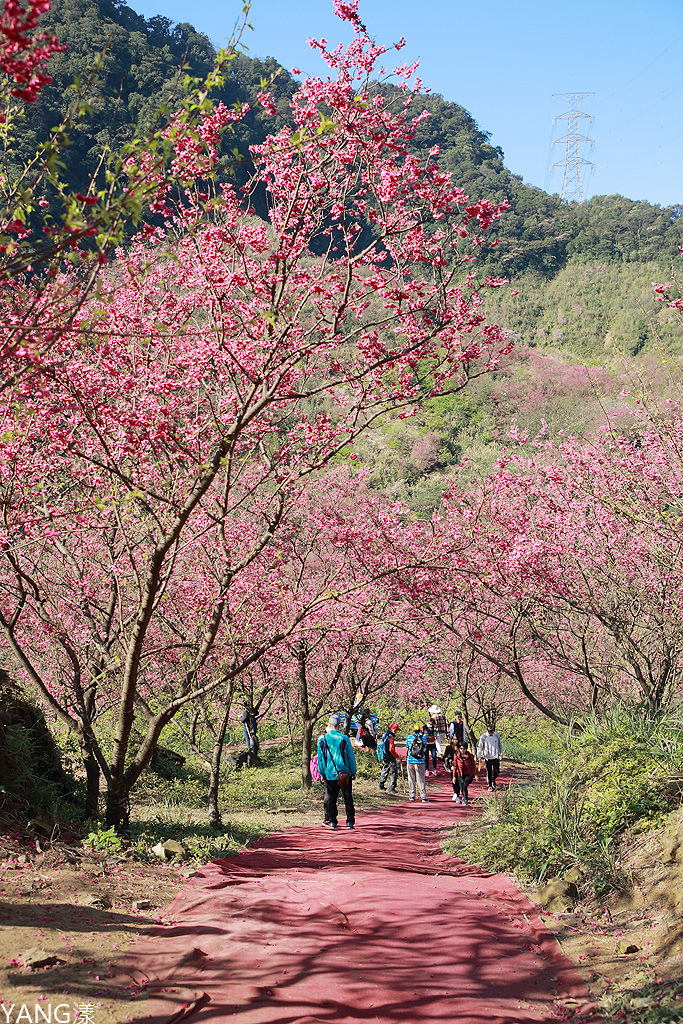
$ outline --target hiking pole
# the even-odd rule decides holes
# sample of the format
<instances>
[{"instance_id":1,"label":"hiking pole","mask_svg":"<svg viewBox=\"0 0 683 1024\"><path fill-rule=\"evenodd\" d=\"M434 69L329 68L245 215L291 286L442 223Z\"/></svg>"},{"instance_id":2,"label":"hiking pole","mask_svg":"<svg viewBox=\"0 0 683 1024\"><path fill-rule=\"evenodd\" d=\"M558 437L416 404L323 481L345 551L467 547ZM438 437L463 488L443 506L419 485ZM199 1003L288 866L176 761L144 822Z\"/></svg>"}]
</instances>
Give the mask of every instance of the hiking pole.
<instances>
[{"instance_id":1,"label":"hiking pole","mask_svg":"<svg viewBox=\"0 0 683 1024\"><path fill-rule=\"evenodd\" d=\"M405 781L403 761L399 760L401 771L402 789L405 796L406 790L406 786Z\"/></svg>"}]
</instances>

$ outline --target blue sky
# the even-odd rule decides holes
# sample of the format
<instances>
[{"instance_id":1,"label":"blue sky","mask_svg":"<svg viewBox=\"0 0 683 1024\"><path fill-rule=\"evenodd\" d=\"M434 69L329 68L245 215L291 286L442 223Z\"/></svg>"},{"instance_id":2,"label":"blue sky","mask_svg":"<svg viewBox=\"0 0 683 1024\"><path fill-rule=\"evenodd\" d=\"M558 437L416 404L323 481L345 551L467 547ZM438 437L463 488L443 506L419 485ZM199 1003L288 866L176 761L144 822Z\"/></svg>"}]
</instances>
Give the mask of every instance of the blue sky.
<instances>
[{"instance_id":1,"label":"blue sky","mask_svg":"<svg viewBox=\"0 0 683 1024\"><path fill-rule=\"evenodd\" d=\"M506 165L530 184L560 192L562 182L560 170L550 171L550 163L565 156L561 144L551 149L552 139L566 133L566 122L551 123L568 108L554 93L593 92L581 102L580 109L594 116L594 123L581 122L582 133L596 140L592 150L583 152L597 166L584 180L586 196L615 193L664 205L683 204L683 0L489 0L484 4L442 0L409 3L405 0L361 0L360 13L375 39L388 44L405 35L407 45L400 55L401 62L420 58L420 74L426 86L467 108L494 144L503 148ZM333 12L332 0L253 0L250 18L253 29L244 38L250 56L277 58L286 68L297 67L310 74L324 73L322 64L305 43L308 36L324 37L332 43L349 36ZM178 22L189 21L221 46L231 32L240 7L219 0L127 0L135 10L147 16L163 14Z\"/></svg>"}]
</instances>

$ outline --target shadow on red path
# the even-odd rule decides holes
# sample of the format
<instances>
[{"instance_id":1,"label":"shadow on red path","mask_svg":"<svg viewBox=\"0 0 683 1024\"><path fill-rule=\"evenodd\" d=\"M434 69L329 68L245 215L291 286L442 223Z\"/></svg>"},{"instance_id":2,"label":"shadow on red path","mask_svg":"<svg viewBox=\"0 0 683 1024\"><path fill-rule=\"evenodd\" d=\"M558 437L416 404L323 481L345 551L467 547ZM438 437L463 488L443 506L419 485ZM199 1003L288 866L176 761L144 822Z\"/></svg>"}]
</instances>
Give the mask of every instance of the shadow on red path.
<instances>
[{"instance_id":1,"label":"shadow on red path","mask_svg":"<svg viewBox=\"0 0 683 1024\"><path fill-rule=\"evenodd\" d=\"M452 803L450 785L431 785L429 804L398 801L378 814L359 815L356 830L297 829L270 836L237 857L207 864L179 895L168 911L173 923L151 930L125 967L128 982L146 979L150 999L143 1020L156 1023L187 1019L202 1024L229 1020L235 1024L352 1024L359 1021L410 1024L443 1020L467 1024L503 1024L574 1019L593 1020L582 980L542 925L533 907L504 875L491 876L440 853L440 837L454 819L474 812Z\"/></svg>"}]
</instances>

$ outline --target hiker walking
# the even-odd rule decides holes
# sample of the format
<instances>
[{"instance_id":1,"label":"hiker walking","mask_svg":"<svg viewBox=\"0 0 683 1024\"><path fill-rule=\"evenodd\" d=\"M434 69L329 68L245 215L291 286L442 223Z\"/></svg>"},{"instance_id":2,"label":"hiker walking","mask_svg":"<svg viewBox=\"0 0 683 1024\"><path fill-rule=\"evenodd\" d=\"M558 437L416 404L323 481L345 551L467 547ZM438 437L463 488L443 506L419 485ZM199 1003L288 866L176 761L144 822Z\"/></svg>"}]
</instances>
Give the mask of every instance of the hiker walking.
<instances>
[{"instance_id":1,"label":"hiker walking","mask_svg":"<svg viewBox=\"0 0 683 1024\"><path fill-rule=\"evenodd\" d=\"M377 746L377 735L375 725L370 710L366 708L361 718L362 730L361 736L362 744L366 749L376 750Z\"/></svg>"},{"instance_id":2,"label":"hiker walking","mask_svg":"<svg viewBox=\"0 0 683 1024\"><path fill-rule=\"evenodd\" d=\"M248 750L253 748L257 730L257 717L254 709L249 701L245 701L243 705L243 709L240 715L240 721L243 726L244 739Z\"/></svg>"},{"instance_id":3,"label":"hiker walking","mask_svg":"<svg viewBox=\"0 0 683 1024\"><path fill-rule=\"evenodd\" d=\"M464 724L462 713L459 711L455 713L455 717L449 726L449 737L458 741L461 745L467 738L465 727L465 722Z\"/></svg>"},{"instance_id":4,"label":"hiker walking","mask_svg":"<svg viewBox=\"0 0 683 1024\"><path fill-rule=\"evenodd\" d=\"M500 769L500 759L503 755L502 741L498 732L494 731L493 725L489 725L486 732L482 734L477 747L477 755L480 760L484 760L486 768L488 785L488 792L496 790L496 782Z\"/></svg>"},{"instance_id":5,"label":"hiker walking","mask_svg":"<svg viewBox=\"0 0 683 1024\"><path fill-rule=\"evenodd\" d=\"M338 828L337 800L341 791L343 797L346 813L346 827L353 830L355 826L355 811L352 792L352 781L357 771L357 765L350 739L339 728L341 720L340 715L332 714L326 732L318 741L318 769L325 785L324 804L325 819L324 826L334 830Z\"/></svg>"},{"instance_id":6,"label":"hiker walking","mask_svg":"<svg viewBox=\"0 0 683 1024\"><path fill-rule=\"evenodd\" d=\"M426 745L424 741L422 727L415 723L413 733L407 736L406 742L407 762L407 769L409 788L409 799L413 802L416 798L416 793L419 788L422 802L428 802L425 777L425 763Z\"/></svg>"},{"instance_id":7,"label":"hiker walking","mask_svg":"<svg viewBox=\"0 0 683 1024\"><path fill-rule=\"evenodd\" d=\"M429 713L432 718L435 732L436 747L439 755L443 755L444 742L447 731L447 724L445 716L441 708L435 705L429 708Z\"/></svg>"},{"instance_id":8,"label":"hiker walking","mask_svg":"<svg viewBox=\"0 0 683 1024\"><path fill-rule=\"evenodd\" d=\"M443 750L444 766L449 773L452 773L455 755L460 746L460 742L453 738L451 738Z\"/></svg>"},{"instance_id":9,"label":"hiker walking","mask_svg":"<svg viewBox=\"0 0 683 1024\"><path fill-rule=\"evenodd\" d=\"M247 764L251 767L255 763L258 755L260 745L257 733L258 721L257 711L249 701L245 701L243 707L240 717L240 721L243 726L244 737L247 749Z\"/></svg>"},{"instance_id":10,"label":"hiker walking","mask_svg":"<svg viewBox=\"0 0 683 1024\"><path fill-rule=\"evenodd\" d=\"M378 746L378 758L381 753L382 767L379 783L379 789L392 793L396 793L398 770L397 754L395 748L395 737L399 728L398 724L392 723L383 735ZM385 785L389 779L389 786Z\"/></svg>"},{"instance_id":11,"label":"hiker walking","mask_svg":"<svg viewBox=\"0 0 683 1024\"><path fill-rule=\"evenodd\" d=\"M423 726L423 736L425 744L425 775L430 776L429 765L430 754L431 754L433 767L432 775L436 775L437 760L436 739L434 724L434 720L431 716L428 723Z\"/></svg>"},{"instance_id":12,"label":"hiker walking","mask_svg":"<svg viewBox=\"0 0 683 1024\"><path fill-rule=\"evenodd\" d=\"M464 741L458 748L455 754L453 769L453 781L454 795L452 799L457 803L461 803L466 806L468 805L468 787L475 780L477 769L476 763L472 754L468 749L467 741ZM456 777L458 785L458 793L455 792Z\"/></svg>"}]
</instances>

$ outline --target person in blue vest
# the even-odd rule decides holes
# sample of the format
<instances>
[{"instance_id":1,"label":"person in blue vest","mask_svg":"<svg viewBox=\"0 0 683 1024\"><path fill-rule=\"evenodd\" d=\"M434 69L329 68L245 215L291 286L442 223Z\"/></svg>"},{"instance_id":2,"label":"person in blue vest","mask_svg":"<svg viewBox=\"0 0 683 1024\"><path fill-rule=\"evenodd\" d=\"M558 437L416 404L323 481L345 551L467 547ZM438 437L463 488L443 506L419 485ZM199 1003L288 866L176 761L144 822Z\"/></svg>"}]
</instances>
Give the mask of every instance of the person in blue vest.
<instances>
[{"instance_id":1,"label":"person in blue vest","mask_svg":"<svg viewBox=\"0 0 683 1024\"><path fill-rule=\"evenodd\" d=\"M459 711L455 713L455 718L449 725L449 738L457 740L458 744L462 744L467 738L466 729L462 713Z\"/></svg>"},{"instance_id":2,"label":"person in blue vest","mask_svg":"<svg viewBox=\"0 0 683 1024\"><path fill-rule=\"evenodd\" d=\"M352 792L352 782L357 772L357 765L350 738L340 731L340 715L332 714L326 732L318 741L318 769L325 786L324 800L325 826L335 831L338 827L337 803L340 791L343 797L346 813L346 827L353 830L355 826L355 811Z\"/></svg>"},{"instance_id":3,"label":"person in blue vest","mask_svg":"<svg viewBox=\"0 0 683 1024\"><path fill-rule=\"evenodd\" d=\"M398 766L397 755L395 747L395 737L399 728L398 724L392 723L383 735L380 742L383 754L383 760L381 773L379 783L379 789L392 793L396 793L397 780L398 774ZM390 779L388 787L386 782Z\"/></svg>"}]
</instances>

